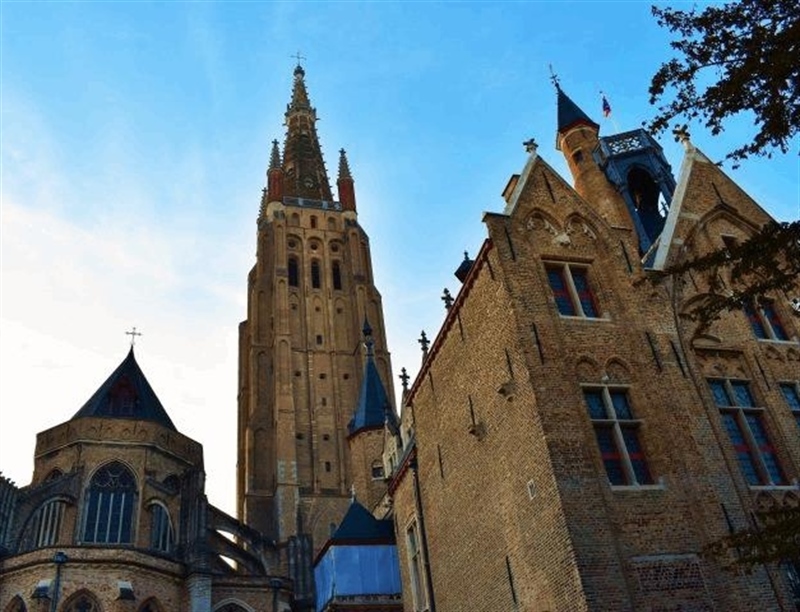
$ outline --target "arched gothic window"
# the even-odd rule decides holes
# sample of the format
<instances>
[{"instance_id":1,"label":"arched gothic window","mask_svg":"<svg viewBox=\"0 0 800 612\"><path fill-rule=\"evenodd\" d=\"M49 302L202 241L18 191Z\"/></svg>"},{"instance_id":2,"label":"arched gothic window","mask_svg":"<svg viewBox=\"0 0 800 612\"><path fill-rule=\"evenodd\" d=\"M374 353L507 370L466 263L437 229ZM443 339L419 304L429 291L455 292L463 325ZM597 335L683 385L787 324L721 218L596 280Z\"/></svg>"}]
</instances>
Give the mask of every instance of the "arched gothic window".
<instances>
[{"instance_id":1,"label":"arched gothic window","mask_svg":"<svg viewBox=\"0 0 800 612\"><path fill-rule=\"evenodd\" d=\"M87 542L115 544L132 542L134 504L136 496L136 482L132 473L120 462L112 462L99 469L93 476L85 497L85 517L83 541Z\"/></svg>"},{"instance_id":2,"label":"arched gothic window","mask_svg":"<svg viewBox=\"0 0 800 612\"><path fill-rule=\"evenodd\" d=\"M65 612L100 612L101 609L95 597L87 591L82 591L72 596L67 602L62 609Z\"/></svg>"},{"instance_id":3,"label":"arched gothic window","mask_svg":"<svg viewBox=\"0 0 800 612\"><path fill-rule=\"evenodd\" d=\"M174 534L168 511L162 504L155 502L150 505L151 523L151 538L150 545L152 549L164 552L171 552L174 540Z\"/></svg>"},{"instance_id":4,"label":"arched gothic window","mask_svg":"<svg viewBox=\"0 0 800 612\"><path fill-rule=\"evenodd\" d=\"M5 612L28 612L25 604L21 597L17 594L11 601L5 609Z\"/></svg>"},{"instance_id":5,"label":"arched gothic window","mask_svg":"<svg viewBox=\"0 0 800 612\"><path fill-rule=\"evenodd\" d=\"M299 283L298 264L298 260L294 257L290 257L288 260L288 275L289 285L293 287L297 287Z\"/></svg>"},{"instance_id":6,"label":"arched gothic window","mask_svg":"<svg viewBox=\"0 0 800 612\"><path fill-rule=\"evenodd\" d=\"M39 507L31 517L25 539L24 549L28 550L57 545L66 504L63 499L53 499L47 501Z\"/></svg>"},{"instance_id":7,"label":"arched gothic window","mask_svg":"<svg viewBox=\"0 0 800 612\"><path fill-rule=\"evenodd\" d=\"M162 607L155 598L150 598L141 605L138 612L162 612Z\"/></svg>"}]
</instances>

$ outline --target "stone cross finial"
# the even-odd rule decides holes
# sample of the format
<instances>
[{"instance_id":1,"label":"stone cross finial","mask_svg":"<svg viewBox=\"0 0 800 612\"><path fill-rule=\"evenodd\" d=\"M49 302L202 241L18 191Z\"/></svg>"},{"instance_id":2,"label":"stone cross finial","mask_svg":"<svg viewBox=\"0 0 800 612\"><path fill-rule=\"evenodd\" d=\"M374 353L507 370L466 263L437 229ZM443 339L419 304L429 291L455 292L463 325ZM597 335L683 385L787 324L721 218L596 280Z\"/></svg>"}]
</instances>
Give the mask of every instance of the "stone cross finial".
<instances>
[{"instance_id":1,"label":"stone cross finial","mask_svg":"<svg viewBox=\"0 0 800 612\"><path fill-rule=\"evenodd\" d=\"M140 332L137 332L136 327L134 326L131 331L126 331L125 334L131 336L130 346L133 348L135 345L136 336L140 336L144 335Z\"/></svg>"},{"instance_id":2,"label":"stone cross finial","mask_svg":"<svg viewBox=\"0 0 800 612\"><path fill-rule=\"evenodd\" d=\"M680 142L687 151L691 146L690 135L688 131L688 126L685 124L681 126L676 126L672 131L676 142Z\"/></svg>"},{"instance_id":3,"label":"stone cross finial","mask_svg":"<svg viewBox=\"0 0 800 612\"><path fill-rule=\"evenodd\" d=\"M402 382L402 386L404 391L408 391L408 383L410 378L407 372L406 368L402 367L404 368L401 368L401 373L399 377Z\"/></svg>"},{"instance_id":4,"label":"stone cross finial","mask_svg":"<svg viewBox=\"0 0 800 612\"><path fill-rule=\"evenodd\" d=\"M533 137L522 143L527 153L532 154L536 153L538 145Z\"/></svg>"},{"instance_id":5,"label":"stone cross finial","mask_svg":"<svg viewBox=\"0 0 800 612\"><path fill-rule=\"evenodd\" d=\"M441 300L444 302L446 310L451 310L454 300L454 299L447 288L445 288L442 295Z\"/></svg>"},{"instance_id":6,"label":"stone cross finial","mask_svg":"<svg viewBox=\"0 0 800 612\"><path fill-rule=\"evenodd\" d=\"M427 354L430 343L428 339L424 330L422 329L420 339L419 337L418 342L421 346L423 352L426 356Z\"/></svg>"}]
</instances>

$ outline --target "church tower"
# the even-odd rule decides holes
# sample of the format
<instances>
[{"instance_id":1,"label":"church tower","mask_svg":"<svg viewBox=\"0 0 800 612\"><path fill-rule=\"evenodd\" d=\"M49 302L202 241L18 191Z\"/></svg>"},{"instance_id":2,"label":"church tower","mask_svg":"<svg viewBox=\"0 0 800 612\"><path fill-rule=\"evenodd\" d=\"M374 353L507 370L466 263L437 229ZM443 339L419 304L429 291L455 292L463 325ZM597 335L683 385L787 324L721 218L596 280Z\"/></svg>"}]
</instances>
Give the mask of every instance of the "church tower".
<instances>
[{"instance_id":1,"label":"church tower","mask_svg":"<svg viewBox=\"0 0 800 612\"><path fill-rule=\"evenodd\" d=\"M337 186L339 199L334 201L316 129L317 116L307 93L304 68L295 67L292 97L285 114L286 133L282 151L274 140L257 223L257 261L248 277L248 317L240 326L237 494L239 518L280 542L288 542L290 574L294 565L309 567L306 562L336 528L349 507L357 467L351 459L352 432L348 427L358 406L362 381L370 363L387 387L387 396L392 398L390 361L386 346L381 297L373 282L368 236L358 223L354 185L345 151L340 151ZM371 347L367 357L361 334L363 321L371 323ZM299 592L309 576L293 576Z\"/></svg>"}]
</instances>

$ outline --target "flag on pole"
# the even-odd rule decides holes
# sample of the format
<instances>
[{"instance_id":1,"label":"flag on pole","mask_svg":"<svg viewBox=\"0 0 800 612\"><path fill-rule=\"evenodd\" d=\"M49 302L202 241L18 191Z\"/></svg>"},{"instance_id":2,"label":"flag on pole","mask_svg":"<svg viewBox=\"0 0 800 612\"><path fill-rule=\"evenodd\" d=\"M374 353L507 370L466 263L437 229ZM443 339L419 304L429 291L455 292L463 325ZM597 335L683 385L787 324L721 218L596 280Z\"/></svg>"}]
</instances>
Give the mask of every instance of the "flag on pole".
<instances>
[{"instance_id":1,"label":"flag on pole","mask_svg":"<svg viewBox=\"0 0 800 612\"><path fill-rule=\"evenodd\" d=\"M607 118L608 117L610 116L611 112L611 107L605 95L601 92L602 100L602 108L603 116Z\"/></svg>"}]
</instances>

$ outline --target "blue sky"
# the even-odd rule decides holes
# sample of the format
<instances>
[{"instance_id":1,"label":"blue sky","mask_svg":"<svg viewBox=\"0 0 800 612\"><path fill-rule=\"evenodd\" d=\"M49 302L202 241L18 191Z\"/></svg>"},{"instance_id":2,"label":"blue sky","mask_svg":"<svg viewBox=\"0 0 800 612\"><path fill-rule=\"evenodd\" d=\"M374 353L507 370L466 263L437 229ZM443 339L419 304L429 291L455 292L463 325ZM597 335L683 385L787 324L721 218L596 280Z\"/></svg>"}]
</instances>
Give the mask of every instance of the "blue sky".
<instances>
[{"instance_id":1,"label":"blue sky","mask_svg":"<svg viewBox=\"0 0 800 612\"><path fill-rule=\"evenodd\" d=\"M318 130L330 173L335 172L338 148L346 148L355 181L360 221L371 236L375 280L382 294L395 374L403 365L414 375L421 359L416 339L423 328L433 338L443 318L442 289L460 286L452 274L466 249L474 255L484 238L481 212L502 210L501 190L526 159L522 141L536 137L540 155L568 177L561 155L555 149L555 96L547 67L552 64L566 92L609 133L636 128L653 114L646 97L650 76L669 55L668 34L657 27L646 2L164 2L6 2L0 2L0 150L1 174L0 470L21 484L30 482L35 434L72 416L127 353L126 330L136 324L144 334L137 346L137 358L178 428L204 445L211 503L234 510L237 325L245 316L246 275L254 261L256 218L272 138L283 139L282 122L297 51L302 52L310 97L320 116ZM781 220L800 216L800 170L797 141L791 155L749 161L729 174L769 212ZM744 116L717 140L693 125L693 142L711 158L720 160L732 141L750 134L750 118ZM676 173L683 153L670 137L660 139ZM605 91L614 109L610 120L602 119L599 90Z\"/></svg>"}]
</instances>

